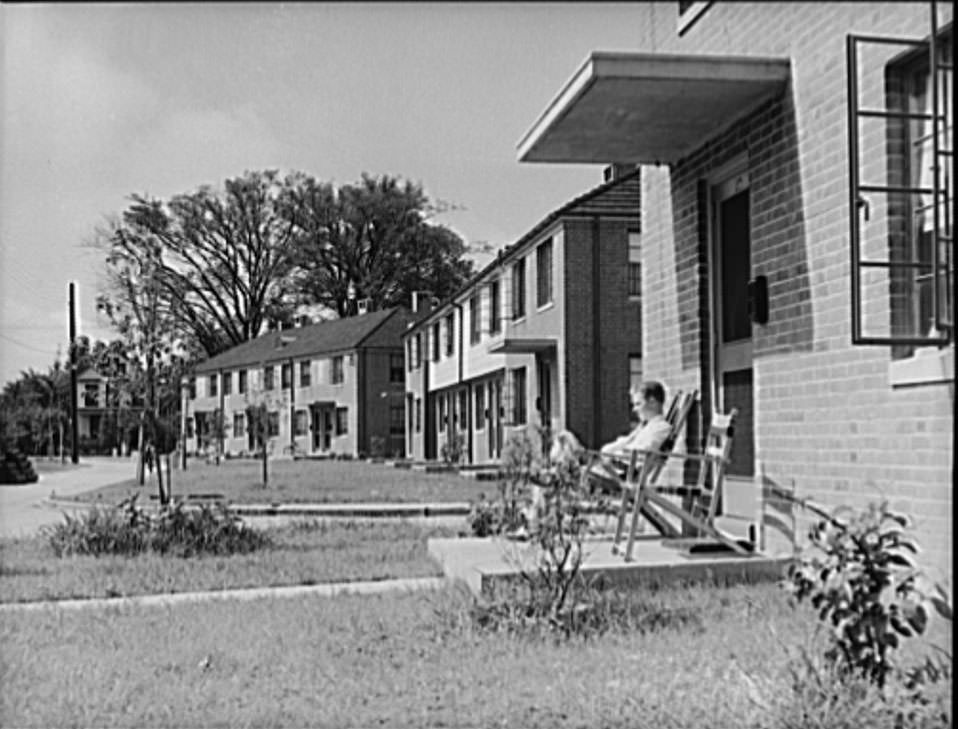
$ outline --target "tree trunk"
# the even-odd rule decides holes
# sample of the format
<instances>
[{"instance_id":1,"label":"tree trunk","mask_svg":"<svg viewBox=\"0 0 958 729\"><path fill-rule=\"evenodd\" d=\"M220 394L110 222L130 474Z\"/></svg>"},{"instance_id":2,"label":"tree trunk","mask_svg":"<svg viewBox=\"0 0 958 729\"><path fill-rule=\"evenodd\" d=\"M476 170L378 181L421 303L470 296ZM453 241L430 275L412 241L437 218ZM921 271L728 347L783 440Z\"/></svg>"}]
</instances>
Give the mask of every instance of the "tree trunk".
<instances>
[{"instance_id":1,"label":"tree trunk","mask_svg":"<svg viewBox=\"0 0 958 729\"><path fill-rule=\"evenodd\" d=\"M264 489L268 487L268 457L267 451L266 442L265 439L262 443L262 465L263 483Z\"/></svg>"},{"instance_id":2,"label":"tree trunk","mask_svg":"<svg viewBox=\"0 0 958 729\"><path fill-rule=\"evenodd\" d=\"M138 455L136 475L137 481L140 486L145 485L145 451L144 422L145 414L141 412L138 430Z\"/></svg>"}]
</instances>

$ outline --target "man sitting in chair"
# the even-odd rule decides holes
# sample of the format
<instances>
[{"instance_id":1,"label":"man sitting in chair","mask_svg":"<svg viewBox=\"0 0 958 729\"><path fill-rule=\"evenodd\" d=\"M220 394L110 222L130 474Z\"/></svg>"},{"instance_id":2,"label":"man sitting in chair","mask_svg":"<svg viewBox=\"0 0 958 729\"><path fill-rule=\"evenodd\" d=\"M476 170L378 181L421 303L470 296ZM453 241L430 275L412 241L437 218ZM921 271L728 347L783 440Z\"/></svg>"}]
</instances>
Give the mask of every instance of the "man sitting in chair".
<instances>
[{"instance_id":1,"label":"man sitting in chair","mask_svg":"<svg viewBox=\"0 0 958 729\"><path fill-rule=\"evenodd\" d=\"M632 450L651 451L660 450L671 433L672 426L664 416L665 391L663 385L656 381L646 381L641 387L638 400L635 404L633 411L638 423L629 433L601 447L599 461L590 469L589 478L593 490L610 491L615 492L620 482L619 475L611 462L611 457L618 457L623 460L629 459Z\"/></svg>"}]
</instances>

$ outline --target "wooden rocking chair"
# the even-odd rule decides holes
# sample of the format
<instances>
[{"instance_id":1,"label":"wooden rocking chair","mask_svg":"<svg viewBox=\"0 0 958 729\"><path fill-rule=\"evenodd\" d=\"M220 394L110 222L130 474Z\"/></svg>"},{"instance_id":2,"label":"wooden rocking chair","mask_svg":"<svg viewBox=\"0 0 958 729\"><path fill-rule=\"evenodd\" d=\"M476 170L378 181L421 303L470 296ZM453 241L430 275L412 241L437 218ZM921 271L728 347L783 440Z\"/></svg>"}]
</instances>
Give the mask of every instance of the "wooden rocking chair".
<instances>
[{"instance_id":1,"label":"wooden rocking chair","mask_svg":"<svg viewBox=\"0 0 958 729\"><path fill-rule=\"evenodd\" d=\"M676 529L663 518L667 514L693 527L697 533L738 554L749 555L752 551L736 540L720 531L714 523L733 440L736 409L732 409L728 414L713 413L703 454L681 454L654 452L645 454L639 451L633 452L625 482L626 494L632 494L632 520L624 553L625 561L631 561L639 514L655 513L657 518L649 520L665 537L678 537ZM669 458L699 462L698 482L693 485L657 485L653 477L661 471L663 462ZM692 509L686 510L666 497L689 495L694 499ZM623 525L621 517L612 546L613 553L619 553ZM660 528L663 523L668 524L667 529Z\"/></svg>"}]
</instances>

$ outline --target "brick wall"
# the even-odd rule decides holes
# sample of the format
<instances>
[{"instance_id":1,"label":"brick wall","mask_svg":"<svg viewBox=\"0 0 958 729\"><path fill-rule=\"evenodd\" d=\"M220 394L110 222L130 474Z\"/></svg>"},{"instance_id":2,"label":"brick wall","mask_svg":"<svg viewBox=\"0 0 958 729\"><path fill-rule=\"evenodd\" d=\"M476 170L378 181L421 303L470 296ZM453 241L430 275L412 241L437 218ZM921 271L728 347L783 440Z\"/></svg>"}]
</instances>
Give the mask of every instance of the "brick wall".
<instances>
[{"instance_id":1,"label":"brick wall","mask_svg":"<svg viewBox=\"0 0 958 729\"><path fill-rule=\"evenodd\" d=\"M929 29L929 4L787 4L714 3L682 39L675 33L675 3L649 5L649 22L636 31L643 51L788 56L792 62L792 79L785 93L672 167L643 169L643 287L645 372L661 374L670 387L704 387L703 410L708 411L708 366L707 233L703 183L717 168L741 152L747 152L751 202L752 273L769 276L770 323L753 326L757 480L830 505L860 505L883 498L914 517L925 552L925 564L937 578L950 575L952 562L952 457L954 386L948 382L900 388L889 383L891 349L851 346L845 75L845 34L851 32L924 37ZM767 533L770 548L785 548L792 534L803 543L808 523L807 515L772 506ZM862 93L880 106L885 59L869 66L862 80ZM885 155L881 134L865 155Z\"/></svg>"}]
</instances>

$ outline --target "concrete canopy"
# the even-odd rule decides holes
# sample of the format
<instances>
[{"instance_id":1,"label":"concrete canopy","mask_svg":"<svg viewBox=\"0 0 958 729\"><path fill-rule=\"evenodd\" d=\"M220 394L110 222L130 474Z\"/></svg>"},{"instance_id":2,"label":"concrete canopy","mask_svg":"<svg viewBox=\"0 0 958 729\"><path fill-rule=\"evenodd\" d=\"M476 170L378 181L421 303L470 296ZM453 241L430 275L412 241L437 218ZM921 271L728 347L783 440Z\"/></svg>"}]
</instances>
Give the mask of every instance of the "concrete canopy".
<instances>
[{"instance_id":1,"label":"concrete canopy","mask_svg":"<svg viewBox=\"0 0 958 729\"><path fill-rule=\"evenodd\" d=\"M519 162L655 164L675 162L774 95L782 93L791 73L788 58L773 58L605 52L594 52L571 78L517 145Z\"/></svg>"},{"instance_id":2,"label":"concrete canopy","mask_svg":"<svg viewBox=\"0 0 958 729\"><path fill-rule=\"evenodd\" d=\"M547 351L551 349L555 349L557 345L557 340L553 338L505 338L491 344L488 348L488 352L496 354L533 354Z\"/></svg>"}]
</instances>

